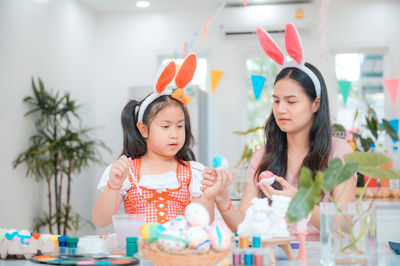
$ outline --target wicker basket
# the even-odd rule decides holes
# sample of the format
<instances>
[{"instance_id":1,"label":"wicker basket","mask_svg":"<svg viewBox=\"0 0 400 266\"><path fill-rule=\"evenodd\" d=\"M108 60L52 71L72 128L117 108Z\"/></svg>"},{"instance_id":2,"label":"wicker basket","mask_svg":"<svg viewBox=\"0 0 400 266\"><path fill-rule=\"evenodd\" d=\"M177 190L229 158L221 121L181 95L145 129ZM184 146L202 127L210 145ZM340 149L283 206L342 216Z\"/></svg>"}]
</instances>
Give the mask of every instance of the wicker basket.
<instances>
[{"instance_id":1,"label":"wicker basket","mask_svg":"<svg viewBox=\"0 0 400 266\"><path fill-rule=\"evenodd\" d=\"M189 249L186 249L178 251L167 251L163 250L161 246L157 242L151 243L144 241L139 241L139 247L143 255L153 263L158 266L177 266L181 265L194 266L213 266L217 264L223 260L230 253L230 249L218 251L214 250L210 250L204 253Z\"/></svg>"}]
</instances>

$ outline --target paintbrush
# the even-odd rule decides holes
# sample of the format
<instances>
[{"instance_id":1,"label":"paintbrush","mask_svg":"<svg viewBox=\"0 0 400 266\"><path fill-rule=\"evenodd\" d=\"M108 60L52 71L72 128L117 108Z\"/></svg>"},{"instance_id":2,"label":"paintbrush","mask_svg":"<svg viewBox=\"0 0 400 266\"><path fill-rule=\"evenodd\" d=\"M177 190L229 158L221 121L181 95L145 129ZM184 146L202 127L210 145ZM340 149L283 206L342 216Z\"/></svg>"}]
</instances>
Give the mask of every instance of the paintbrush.
<instances>
[{"instance_id":1,"label":"paintbrush","mask_svg":"<svg viewBox=\"0 0 400 266\"><path fill-rule=\"evenodd\" d=\"M140 187L138 183L137 182L136 178L133 173L131 167L128 167L129 171L135 186L136 186L137 189L142 199L144 200L144 198Z\"/></svg>"}]
</instances>

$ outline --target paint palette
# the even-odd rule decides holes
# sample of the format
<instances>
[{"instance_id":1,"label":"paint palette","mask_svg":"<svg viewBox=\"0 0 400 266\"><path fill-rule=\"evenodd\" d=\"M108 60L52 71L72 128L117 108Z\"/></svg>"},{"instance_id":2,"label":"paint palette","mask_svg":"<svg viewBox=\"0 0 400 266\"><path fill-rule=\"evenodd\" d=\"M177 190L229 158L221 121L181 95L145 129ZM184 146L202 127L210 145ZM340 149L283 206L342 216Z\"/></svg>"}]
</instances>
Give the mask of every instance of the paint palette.
<instances>
[{"instance_id":1,"label":"paint palette","mask_svg":"<svg viewBox=\"0 0 400 266\"><path fill-rule=\"evenodd\" d=\"M127 257L119 255L106 255L102 256L96 255L92 256L88 255L82 256L77 255L75 256L35 256L32 258L30 260L36 263L52 265L138 265L140 261L136 258L132 257Z\"/></svg>"}]
</instances>

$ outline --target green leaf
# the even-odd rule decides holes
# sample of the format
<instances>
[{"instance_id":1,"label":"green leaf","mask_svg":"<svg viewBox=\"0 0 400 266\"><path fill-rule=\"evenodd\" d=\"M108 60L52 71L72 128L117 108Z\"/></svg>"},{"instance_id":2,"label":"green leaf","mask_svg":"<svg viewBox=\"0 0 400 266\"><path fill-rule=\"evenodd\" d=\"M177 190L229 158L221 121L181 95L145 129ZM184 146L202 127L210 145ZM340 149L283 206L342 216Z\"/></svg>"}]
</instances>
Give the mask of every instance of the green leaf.
<instances>
[{"instance_id":1,"label":"green leaf","mask_svg":"<svg viewBox=\"0 0 400 266\"><path fill-rule=\"evenodd\" d=\"M246 131L235 131L232 133L239 135L245 135L255 132L259 130L263 129L265 128L261 126L257 126L259 127L252 128Z\"/></svg>"},{"instance_id":2,"label":"green leaf","mask_svg":"<svg viewBox=\"0 0 400 266\"><path fill-rule=\"evenodd\" d=\"M393 128L387 120L383 119L382 120L382 121L384 125L383 130L392 138L398 141L399 141L399 137L396 133Z\"/></svg>"},{"instance_id":3,"label":"green leaf","mask_svg":"<svg viewBox=\"0 0 400 266\"><path fill-rule=\"evenodd\" d=\"M392 170L388 169L384 169L368 166L360 166L358 169L358 171L366 176L377 178L399 179L400 179L400 174Z\"/></svg>"},{"instance_id":4,"label":"green leaf","mask_svg":"<svg viewBox=\"0 0 400 266\"><path fill-rule=\"evenodd\" d=\"M345 154L344 157L344 161L347 162L353 161L357 162L362 166L377 167L379 166L390 162L390 158L389 158L384 155L379 153L363 152L352 152L354 153Z\"/></svg>"},{"instance_id":5,"label":"green leaf","mask_svg":"<svg viewBox=\"0 0 400 266\"><path fill-rule=\"evenodd\" d=\"M347 180L353 175L354 175L356 171L359 164L358 162L353 161L347 162L344 166L339 158L333 158L329 163L329 167L325 170L323 178L323 187L326 191L330 191L338 185Z\"/></svg>"},{"instance_id":6,"label":"green leaf","mask_svg":"<svg viewBox=\"0 0 400 266\"><path fill-rule=\"evenodd\" d=\"M377 130L378 132L377 124L378 124L376 119L374 118L370 118L366 117L367 127L370 131L371 133L375 138L376 139L378 138L378 134Z\"/></svg>"},{"instance_id":7,"label":"green leaf","mask_svg":"<svg viewBox=\"0 0 400 266\"><path fill-rule=\"evenodd\" d=\"M306 167L302 167L301 169L300 176L299 184L299 188L310 188L313 184L313 180L311 175L311 171Z\"/></svg>"},{"instance_id":8,"label":"green leaf","mask_svg":"<svg viewBox=\"0 0 400 266\"><path fill-rule=\"evenodd\" d=\"M300 184L298 192L296 193L289 206L288 211L288 218L289 222L298 222L309 214L317 203L321 200L321 189L323 173L319 171L316 176L314 182L311 176L311 172L307 167L302 167L300 174Z\"/></svg>"}]
</instances>

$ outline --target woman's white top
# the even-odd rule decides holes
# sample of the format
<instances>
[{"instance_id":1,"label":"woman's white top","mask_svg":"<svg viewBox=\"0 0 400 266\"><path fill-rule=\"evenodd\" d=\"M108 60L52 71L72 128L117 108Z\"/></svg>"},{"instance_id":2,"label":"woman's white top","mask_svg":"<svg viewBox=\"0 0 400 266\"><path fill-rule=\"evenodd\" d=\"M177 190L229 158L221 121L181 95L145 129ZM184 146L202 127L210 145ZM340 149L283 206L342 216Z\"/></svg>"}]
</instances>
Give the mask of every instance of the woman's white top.
<instances>
[{"instance_id":1,"label":"woman's white top","mask_svg":"<svg viewBox=\"0 0 400 266\"><path fill-rule=\"evenodd\" d=\"M160 193L168 189L174 189L179 188L180 184L177 178L177 174L175 171L172 171L161 174L151 175L146 175L140 176L139 186L144 187L150 189L156 189ZM202 164L195 161L190 161L191 171L192 169L192 175L190 184L189 189L191 199L194 197L198 197L202 195L200 188L201 186L202 174L204 167ZM97 187L97 189L103 191L106 186L109 179L109 175L110 171L112 165L109 165L105 170ZM128 190L131 188L131 185L128 178L126 178L119 193L125 198Z\"/></svg>"}]
</instances>

